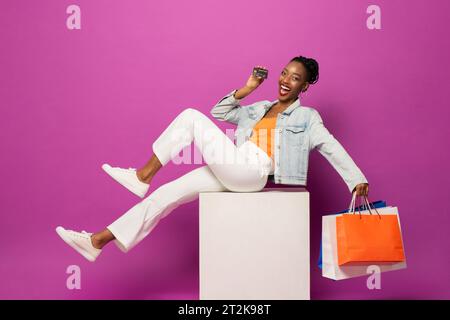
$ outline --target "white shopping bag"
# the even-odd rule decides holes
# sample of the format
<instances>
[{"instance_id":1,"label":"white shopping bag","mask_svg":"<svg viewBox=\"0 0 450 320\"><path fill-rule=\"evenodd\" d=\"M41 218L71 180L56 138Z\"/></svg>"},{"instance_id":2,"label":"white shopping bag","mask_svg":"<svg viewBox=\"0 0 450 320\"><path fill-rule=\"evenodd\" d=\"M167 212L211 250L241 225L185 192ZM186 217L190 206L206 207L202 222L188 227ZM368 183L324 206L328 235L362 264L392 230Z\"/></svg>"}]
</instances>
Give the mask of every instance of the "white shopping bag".
<instances>
[{"instance_id":1,"label":"white shopping bag","mask_svg":"<svg viewBox=\"0 0 450 320\"><path fill-rule=\"evenodd\" d=\"M382 272L392 271L406 268L406 260L402 262L381 264L377 263L371 263L356 265L346 265L338 266L336 232L336 217L343 214L337 214L335 215L327 215L322 217L322 276L328 278L335 280L339 280L368 275L368 267L371 265L377 265ZM380 215L387 214L398 214L398 208L389 206L388 207L378 208L376 210ZM371 214L370 210L365 210L354 213L364 215ZM400 231L401 229L401 225L399 220ZM354 206L354 196L352 200ZM372 213L374 212L372 208Z\"/></svg>"}]
</instances>

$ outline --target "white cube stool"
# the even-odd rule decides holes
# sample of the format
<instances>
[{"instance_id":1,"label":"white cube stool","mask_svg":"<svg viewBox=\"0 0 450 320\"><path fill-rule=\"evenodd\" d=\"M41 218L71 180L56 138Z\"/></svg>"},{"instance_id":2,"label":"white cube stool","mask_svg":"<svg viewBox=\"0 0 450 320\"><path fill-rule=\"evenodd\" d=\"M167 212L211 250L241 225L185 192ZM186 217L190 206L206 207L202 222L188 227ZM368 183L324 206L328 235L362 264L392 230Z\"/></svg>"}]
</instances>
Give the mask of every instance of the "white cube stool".
<instances>
[{"instance_id":1,"label":"white cube stool","mask_svg":"<svg viewBox=\"0 0 450 320\"><path fill-rule=\"evenodd\" d=\"M287 299L310 300L310 250L309 227L309 192L304 188L267 188L259 192L242 193L232 192L204 192L199 194L199 219L200 299L205 300L229 299L270 300Z\"/></svg>"}]
</instances>

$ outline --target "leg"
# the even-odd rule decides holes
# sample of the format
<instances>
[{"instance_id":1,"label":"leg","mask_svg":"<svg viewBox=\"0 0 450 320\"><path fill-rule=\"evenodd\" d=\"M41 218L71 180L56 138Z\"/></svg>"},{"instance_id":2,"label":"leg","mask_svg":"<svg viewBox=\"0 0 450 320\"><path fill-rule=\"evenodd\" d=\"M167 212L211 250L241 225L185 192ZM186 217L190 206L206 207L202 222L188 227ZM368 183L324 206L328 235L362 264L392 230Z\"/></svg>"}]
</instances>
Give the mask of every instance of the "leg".
<instances>
[{"instance_id":1,"label":"leg","mask_svg":"<svg viewBox=\"0 0 450 320\"><path fill-rule=\"evenodd\" d=\"M127 252L149 234L159 221L180 205L197 199L199 192L218 192L227 191L227 187L223 186L207 165L195 169L177 179L163 185L150 194L149 196L131 208L103 231L92 235L92 241L94 246L101 248L114 239L116 244L122 251Z\"/></svg>"},{"instance_id":2,"label":"leg","mask_svg":"<svg viewBox=\"0 0 450 320\"><path fill-rule=\"evenodd\" d=\"M261 171L263 164L253 157L247 157L252 151L247 148L237 148L234 144L212 121L199 111L188 108L178 115L154 143L153 150L159 163L163 166L167 163L186 146L194 142L200 151L208 165L193 170L187 174L175 180L160 187L144 200L133 207L103 231L93 235L92 240L102 247L113 239L122 251L126 252L148 235L158 222L173 210L180 205L198 198L198 193L204 191L219 191L253 192L261 190L267 182L267 174Z\"/></svg>"},{"instance_id":3,"label":"leg","mask_svg":"<svg viewBox=\"0 0 450 320\"><path fill-rule=\"evenodd\" d=\"M144 172L151 176L161 167L165 165L185 147L189 145L193 142L201 152L204 160L220 182L230 190L240 192L256 191L255 186L262 178L260 162L255 161L250 164L245 152L240 151L229 137L207 117L199 111L191 108L188 108L183 111L174 119L153 144L152 148L155 155L143 169L143 178L146 178Z\"/></svg>"}]
</instances>

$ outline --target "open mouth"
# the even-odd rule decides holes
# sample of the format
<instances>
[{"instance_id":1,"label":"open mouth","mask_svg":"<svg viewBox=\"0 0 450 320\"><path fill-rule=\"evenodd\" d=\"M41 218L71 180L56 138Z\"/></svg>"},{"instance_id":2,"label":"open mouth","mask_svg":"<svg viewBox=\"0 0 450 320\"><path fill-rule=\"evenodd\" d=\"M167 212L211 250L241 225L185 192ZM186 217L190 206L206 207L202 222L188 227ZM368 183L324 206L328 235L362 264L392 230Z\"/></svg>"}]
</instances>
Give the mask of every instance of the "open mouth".
<instances>
[{"instance_id":1,"label":"open mouth","mask_svg":"<svg viewBox=\"0 0 450 320\"><path fill-rule=\"evenodd\" d=\"M288 94L291 90L291 89L283 85L280 85L279 91L280 95L282 95L283 96Z\"/></svg>"}]
</instances>

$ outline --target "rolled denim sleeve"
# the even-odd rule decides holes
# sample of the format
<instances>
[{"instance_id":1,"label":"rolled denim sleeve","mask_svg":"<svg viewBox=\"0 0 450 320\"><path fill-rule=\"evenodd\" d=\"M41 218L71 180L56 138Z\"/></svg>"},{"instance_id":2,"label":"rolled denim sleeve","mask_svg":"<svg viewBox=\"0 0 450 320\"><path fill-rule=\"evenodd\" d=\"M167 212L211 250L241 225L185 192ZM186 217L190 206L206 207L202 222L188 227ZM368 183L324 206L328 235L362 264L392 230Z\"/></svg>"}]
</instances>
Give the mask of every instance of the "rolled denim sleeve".
<instances>
[{"instance_id":1,"label":"rolled denim sleeve","mask_svg":"<svg viewBox=\"0 0 450 320\"><path fill-rule=\"evenodd\" d=\"M220 121L226 121L234 124L238 124L240 118L240 114L242 110L242 106L240 104L241 99L235 99L234 94L238 91L235 89L220 100L211 110L211 115Z\"/></svg>"},{"instance_id":2,"label":"rolled denim sleeve","mask_svg":"<svg viewBox=\"0 0 450 320\"><path fill-rule=\"evenodd\" d=\"M343 147L328 130L324 125L321 117L317 110L314 110L311 118L310 135L310 145L311 149L316 148L329 162L339 174L347 185L351 194L356 185L362 183L368 183L367 179Z\"/></svg>"}]
</instances>

